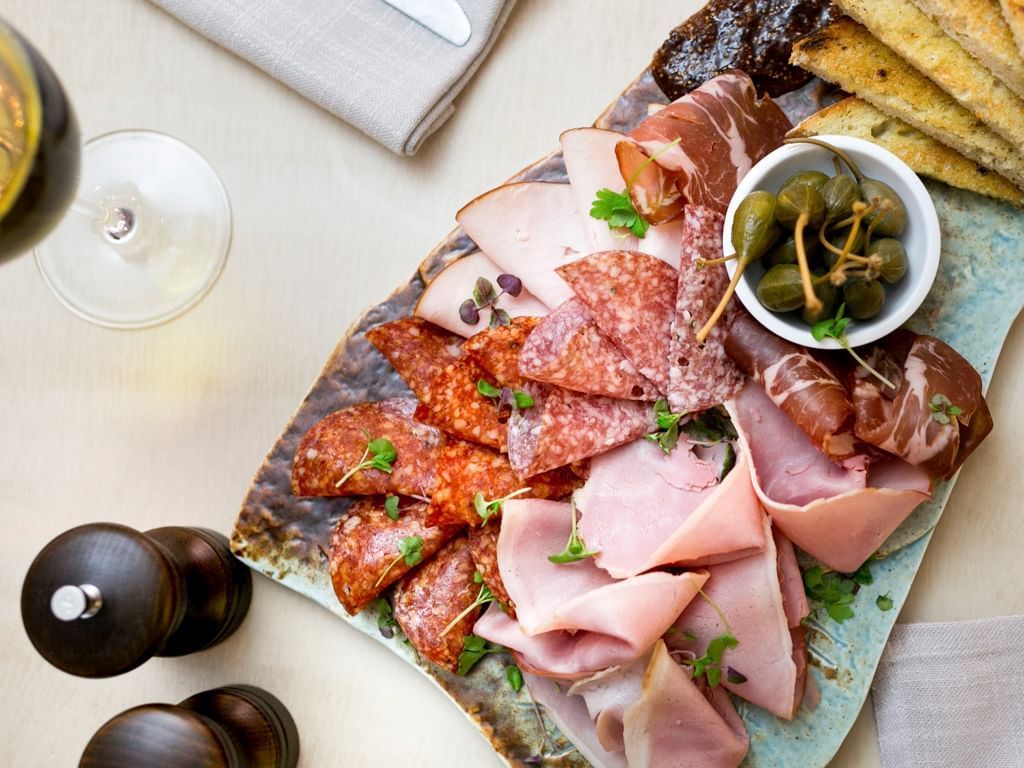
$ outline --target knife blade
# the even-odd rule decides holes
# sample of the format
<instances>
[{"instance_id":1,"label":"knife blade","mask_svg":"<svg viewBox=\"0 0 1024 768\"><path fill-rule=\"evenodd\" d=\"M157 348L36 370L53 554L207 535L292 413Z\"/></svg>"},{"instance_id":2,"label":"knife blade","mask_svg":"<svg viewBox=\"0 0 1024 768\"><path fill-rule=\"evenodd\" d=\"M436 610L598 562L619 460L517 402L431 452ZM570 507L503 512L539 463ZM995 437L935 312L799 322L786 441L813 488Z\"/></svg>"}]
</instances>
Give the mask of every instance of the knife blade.
<instances>
[{"instance_id":1,"label":"knife blade","mask_svg":"<svg viewBox=\"0 0 1024 768\"><path fill-rule=\"evenodd\" d=\"M471 37L471 25L465 12L456 0L382 0L386 3L420 24L435 34L459 47L465 45Z\"/></svg>"}]
</instances>

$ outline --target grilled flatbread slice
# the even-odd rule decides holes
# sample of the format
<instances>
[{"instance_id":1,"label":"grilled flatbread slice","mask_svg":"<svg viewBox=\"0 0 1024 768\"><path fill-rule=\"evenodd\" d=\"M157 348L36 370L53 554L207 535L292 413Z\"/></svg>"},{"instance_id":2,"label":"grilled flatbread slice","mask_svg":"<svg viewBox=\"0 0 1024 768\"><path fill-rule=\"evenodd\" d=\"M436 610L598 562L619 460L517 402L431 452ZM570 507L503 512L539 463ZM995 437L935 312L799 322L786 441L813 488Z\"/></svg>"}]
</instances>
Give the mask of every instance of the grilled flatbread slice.
<instances>
[{"instance_id":1,"label":"grilled flatbread slice","mask_svg":"<svg viewBox=\"0 0 1024 768\"><path fill-rule=\"evenodd\" d=\"M837 5L846 13L865 26L883 43L892 49L948 93L957 101L1018 149L1024 149L1024 101L994 76L991 71L968 53L934 21L909 0L838 0Z\"/></svg>"},{"instance_id":2,"label":"grilled flatbread slice","mask_svg":"<svg viewBox=\"0 0 1024 768\"><path fill-rule=\"evenodd\" d=\"M900 119L979 163L1000 173L1024 190L1024 157L1011 145L988 128L941 89L868 32L864 27L846 17L795 43L791 58L793 62L871 103L880 110Z\"/></svg>"},{"instance_id":3,"label":"grilled flatbread slice","mask_svg":"<svg viewBox=\"0 0 1024 768\"><path fill-rule=\"evenodd\" d=\"M857 97L850 97L809 117L794 128L790 135L810 136L832 134L852 136L874 142L894 153L917 173L953 186L1024 207L1024 192L1004 177L972 161L955 150L919 131L910 125L879 110L867 102Z\"/></svg>"},{"instance_id":4,"label":"grilled flatbread slice","mask_svg":"<svg viewBox=\"0 0 1024 768\"><path fill-rule=\"evenodd\" d=\"M1024 56L1024 2L1021 0L1000 0L1000 3L1004 18L1010 28L1021 55Z\"/></svg>"}]
</instances>

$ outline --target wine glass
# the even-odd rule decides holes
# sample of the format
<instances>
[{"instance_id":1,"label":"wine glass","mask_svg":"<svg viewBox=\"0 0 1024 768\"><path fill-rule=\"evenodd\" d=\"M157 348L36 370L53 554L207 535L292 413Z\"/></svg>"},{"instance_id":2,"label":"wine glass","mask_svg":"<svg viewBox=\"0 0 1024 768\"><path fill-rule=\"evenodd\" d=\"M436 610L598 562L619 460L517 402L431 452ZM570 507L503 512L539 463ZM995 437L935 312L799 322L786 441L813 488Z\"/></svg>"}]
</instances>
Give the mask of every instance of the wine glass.
<instances>
[{"instance_id":1,"label":"wine glass","mask_svg":"<svg viewBox=\"0 0 1024 768\"><path fill-rule=\"evenodd\" d=\"M141 328L170 320L196 304L215 282L223 268L231 241L231 209L223 184L209 163L196 151L166 134L145 130L116 131L81 144L75 116L59 81L39 53L23 38L0 19L0 263L35 246L35 259L45 281L67 308L86 320L113 328Z\"/></svg>"}]
</instances>

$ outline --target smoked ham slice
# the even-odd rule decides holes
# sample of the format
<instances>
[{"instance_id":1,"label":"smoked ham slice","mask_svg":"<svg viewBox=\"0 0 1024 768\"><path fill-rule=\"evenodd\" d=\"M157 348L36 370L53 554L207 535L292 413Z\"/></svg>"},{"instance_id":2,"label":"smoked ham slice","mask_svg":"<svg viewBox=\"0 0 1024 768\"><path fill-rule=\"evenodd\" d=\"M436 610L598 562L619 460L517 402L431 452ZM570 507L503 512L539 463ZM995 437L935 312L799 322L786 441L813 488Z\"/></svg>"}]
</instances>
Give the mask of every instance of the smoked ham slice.
<instances>
[{"instance_id":1,"label":"smoked ham slice","mask_svg":"<svg viewBox=\"0 0 1024 768\"><path fill-rule=\"evenodd\" d=\"M555 268L571 261L592 250L573 192L568 184L541 182L521 182L504 185L482 195L465 206L457 213L456 218L470 237L489 258L504 271L519 277L526 289L551 309L572 296L572 292L562 279L554 272Z\"/></svg>"},{"instance_id":2,"label":"smoked ham slice","mask_svg":"<svg viewBox=\"0 0 1024 768\"><path fill-rule=\"evenodd\" d=\"M642 694L644 673L649 663L649 653L628 665L613 667L574 683L567 692L571 695L582 697L594 722L597 737L602 747L612 752L624 752L624 712L640 699Z\"/></svg>"},{"instance_id":3,"label":"smoked ham slice","mask_svg":"<svg viewBox=\"0 0 1024 768\"><path fill-rule=\"evenodd\" d=\"M678 175L677 184L686 202L706 206L724 214L739 182L756 162L781 144L791 124L779 107L767 97L758 101L754 84L744 72L730 71L718 76L645 119L630 134L648 154L655 154L677 139L679 143L660 154L655 162Z\"/></svg>"},{"instance_id":4,"label":"smoked ham slice","mask_svg":"<svg viewBox=\"0 0 1024 768\"><path fill-rule=\"evenodd\" d=\"M779 529L799 547L835 570L846 573L855 572L919 504L931 498L931 485L927 473L896 458L869 464L864 456L855 456L840 465L832 463L756 384L749 381L738 396L726 405L739 435L741 447L750 457L750 473L755 491Z\"/></svg>"},{"instance_id":5,"label":"smoked ham slice","mask_svg":"<svg viewBox=\"0 0 1024 768\"><path fill-rule=\"evenodd\" d=\"M697 449L682 439L671 453L666 455L657 444L647 440L636 441L592 459L589 478L576 497L581 516L580 532L590 548L600 551L594 561L615 578L624 578L665 565L702 565L743 557L764 547L763 510L750 482L746 455L741 453L736 464L723 481L719 481L725 445L716 446L717 450Z\"/></svg>"}]
</instances>

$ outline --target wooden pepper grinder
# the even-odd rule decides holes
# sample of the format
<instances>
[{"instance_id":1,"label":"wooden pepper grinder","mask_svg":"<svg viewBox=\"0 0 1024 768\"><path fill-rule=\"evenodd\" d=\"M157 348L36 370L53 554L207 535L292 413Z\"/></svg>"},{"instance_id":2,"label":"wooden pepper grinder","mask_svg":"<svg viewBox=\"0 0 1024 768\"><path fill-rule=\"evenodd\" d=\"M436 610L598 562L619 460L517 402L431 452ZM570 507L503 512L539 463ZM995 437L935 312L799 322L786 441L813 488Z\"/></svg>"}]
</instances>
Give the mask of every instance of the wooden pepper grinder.
<instances>
[{"instance_id":1,"label":"wooden pepper grinder","mask_svg":"<svg viewBox=\"0 0 1024 768\"><path fill-rule=\"evenodd\" d=\"M214 531L191 527L163 527L142 533L122 525L98 522L71 529L50 542L35 558L25 579L21 599L22 620L31 641L40 654L58 668L75 675L94 678L114 676L129 671L154 656L181 656L212 647L233 633L245 617L251 601L252 582L249 570L231 555L226 537Z\"/></svg>"},{"instance_id":2,"label":"wooden pepper grinder","mask_svg":"<svg viewBox=\"0 0 1024 768\"><path fill-rule=\"evenodd\" d=\"M270 768L295 768L298 760L299 740L294 721L283 704L266 691L250 686L236 685L205 691L189 698L177 705L151 704L129 709L104 724L88 743L78 768Z\"/></svg>"}]
</instances>

